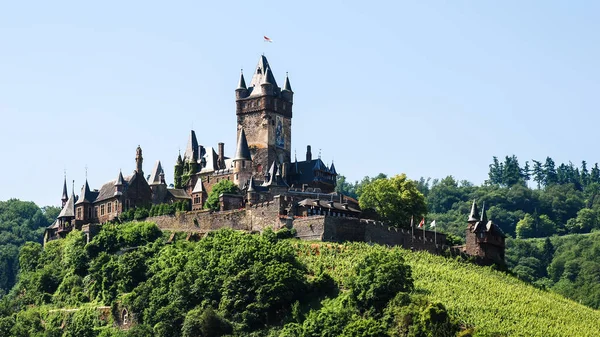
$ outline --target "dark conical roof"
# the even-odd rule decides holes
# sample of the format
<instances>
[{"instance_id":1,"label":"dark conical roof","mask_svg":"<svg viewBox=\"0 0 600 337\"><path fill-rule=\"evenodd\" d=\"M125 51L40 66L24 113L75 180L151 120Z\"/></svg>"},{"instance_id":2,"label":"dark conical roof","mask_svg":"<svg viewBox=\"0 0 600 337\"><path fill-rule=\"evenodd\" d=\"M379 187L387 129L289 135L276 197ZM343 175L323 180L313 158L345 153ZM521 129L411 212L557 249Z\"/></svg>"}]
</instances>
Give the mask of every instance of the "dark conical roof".
<instances>
[{"instance_id":1,"label":"dark conical roof","mask_svg":"<svg viewBox=\"0 0 600 337\"><path fill-rule=\"evenodd\" d=\"M115 184L115 186L120 186L124 184L124 179L121 171L120 170L118 178Z\"/></svg>"},{"instance_id":2,"label":"dark conical roof","mask_svg":"<svg viewBox=\"0 0 600 337\"><path fill-rule=\"evenodd\" d=\"M69 197L68 196L66 181L66 177L65 175L64 182L62 196L61 200L63 201L67 201Z\"/></svg>"},{"instance_id":3,"label":"dark conical roof","mask_svg":"<svg viewBox=\"0 0 600 337\"><path fill-rule=\"evenodd\" d=\"M251 160L251 156L247 140L244 129L242 129L238 138L236 152L234 157L233 160Z\"/></svg>"},{"instance_id":4,"label":"dark conical roof","mask_svg":"<svg viewBox=\"0 0 600 337\"><path fill-rule=\"evenodd\" d=\"M270 68L271 67L267 67L266 72L266 73L263 79L263 83L261 84L271 84L275 83L274 78L274 77Z\"/></svg>"},{"instance_id":5,"label":"dark conical roof","mask_svg":"<svg viewBox=\"0 0 600 337\"><path fill-rule=\"evenodd\" d=\"M337 175L337 172L334 165L333 160L331 164L331 165L329 169L329 170L331 174Z\"/></svg>"},{"instance_id":6,"label":"dark conical roof","mask_svg":"<svg viewBox=\"0 0 600 337\"><path fill-rule=\"evenodd\" d=\"M479 212L477 205L475 201L473 201L473 202L470 215L468 219L468 222L474 222L479 221L480 217Z\"/></svg>"},{"instance_id":7,"label":"dark conical roof","mask_svg":"<svg viewBox=\"0 0 600 337\"><path fill-rule=\"evenodd\" d=\"M243 72L241 72L239 81L237 89L247 89L247 88L243 74Z\"/></svg>"},{"instance_id":8,"label":"dark conical roof","mask_svg":"<svg viewBox=\"0 0 600 337\"><path fill-rule=\"evenodd\" d=\"M86 179L84 187L82 189L81 196L77 202L76 204L89 203L91 203L94 199L91 193L87 179Z\"/></svg>"},{"instance_id":9,"label":"dark conical roof","mask_svg":"<svg viewBox=\"0 0 600 337\"><path fill-rule=\"evenodd\" d=\"M480 221L485 224L487 224L488 220L488 219L485 207L485 203L484 201L482 208L481 218Z\"/></svg>"},{"instance_id":10,"label":"dark conical roof","mask_svg":"<svg viewBox=\"0 0 600 337\"><path fill-rule=\"evenodd\" d=\"M254 191L255 191L255 186L256 188L253 176L251 176L249 183L248 190L249 192Z\"/></svg>"},{"instance_id":11,"label":"dark conical roof","mask_svg":"<svg viewBox=\"0 0 600 337\"><path fill-rule=\"evenodd\" d=\"M292 91L289 79L286 72L286 77L283 90Z\"/></svg>"}]
</instances>

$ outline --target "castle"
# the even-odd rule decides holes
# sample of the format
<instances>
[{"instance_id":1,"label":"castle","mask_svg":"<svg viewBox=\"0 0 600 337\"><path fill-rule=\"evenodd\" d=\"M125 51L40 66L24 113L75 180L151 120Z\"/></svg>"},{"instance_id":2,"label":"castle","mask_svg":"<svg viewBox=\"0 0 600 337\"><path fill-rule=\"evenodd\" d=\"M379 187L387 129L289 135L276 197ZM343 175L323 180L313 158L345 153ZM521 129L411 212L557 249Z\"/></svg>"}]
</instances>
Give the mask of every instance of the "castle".
<instances>
[{"instance_id":1,"label":"castle","mask_svg":"<svg viewBox=\"0 0 600 337\"><path fill-rule=\"evenodd\" d=\"M79 196L72 191L68 197L66 177L63 185L62 210L54 223L45 230L44 242L63 237L74 228L84 231L90 239L101 224L118 219L119 215L128 210L157 204L181 202L188 204L188 212L151 218L162 229L201 234L224 227L248 231L259 231L268 228L294 227L299 238L329 241L366 241L434 252L447 248L445 234L418 230L416 234L409 230L394 228L379 222L361 218L361 212L356 200L335 191L337 172L333 162L328 166L318 157L313 159L311 145L307 146L305 161L291 158L292 115L294 94L287 74L282 88L278 86L267 58L261 55L248 87L242 71L235 91L237 126L237 143L233 157L225 156L225 143L218 143L217 150L199 143L192 129L183 158L179 153L174 169L174 187L167 186L161 162L157 161L150 175L144 178L142 150L138 145L135 160L136 165L132 175L124 176L120 171L116 179L103 184L99 190L91 190L86 180ZM495 224L487 220L484 209L480 219L477 206L475 202L468 223L466 244L453 250L497 262L504 261L504 235ZM219 212L204 210L203 206L216 183L229 179L241 193L219 195Z\"/></svg>"}]
</instances>

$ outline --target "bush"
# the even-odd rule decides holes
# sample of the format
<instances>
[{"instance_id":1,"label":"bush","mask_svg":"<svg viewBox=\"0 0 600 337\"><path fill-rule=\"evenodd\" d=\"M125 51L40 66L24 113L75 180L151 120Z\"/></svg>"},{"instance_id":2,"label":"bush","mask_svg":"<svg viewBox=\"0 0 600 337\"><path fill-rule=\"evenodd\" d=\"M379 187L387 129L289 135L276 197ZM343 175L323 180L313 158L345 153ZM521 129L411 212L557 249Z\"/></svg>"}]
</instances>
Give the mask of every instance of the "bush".
<instances>
[{"instance_id":1,"label":"bush","mask_svg":"<svg viewBox=\"0 0 600 337\"><path fill-rule=\"evenodd\" d=\"M204 309L204 310L198 308L189 311L185 318L182 329L182 337L206 337L210 336L218 337L232 333L232 327L230 323L220 316L211 308Z\"/></svg>"},{"instance_id":2,"label":"bush","mask_svg":"<svg viewBox=\"0 0 600 337\"><path fill-rule=\"evenodd\" d=\"M411 270L409 266L404 264L404 260L400 253L397 249L390 250L375 250L365 255L356 265L354 269L355 276L350 281L350 296L352 300L356 302L357 306L362 312L370 309L381 310L387 303L391 299L399 292L410 292L413 288L413 281L411 275Z\"/></svg>"}]
</instances>

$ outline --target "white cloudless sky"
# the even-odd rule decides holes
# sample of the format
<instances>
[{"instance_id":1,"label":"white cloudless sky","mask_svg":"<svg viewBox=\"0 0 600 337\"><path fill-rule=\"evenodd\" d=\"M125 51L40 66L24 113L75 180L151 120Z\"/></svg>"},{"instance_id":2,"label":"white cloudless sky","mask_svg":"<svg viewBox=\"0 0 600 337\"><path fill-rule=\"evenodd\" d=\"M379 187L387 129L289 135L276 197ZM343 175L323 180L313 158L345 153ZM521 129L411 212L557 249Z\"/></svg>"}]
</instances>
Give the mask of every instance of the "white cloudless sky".
<instances>
[{"instance_id":1,"label":"white cloudless sky","mask_svg":"<svg viewBox=\"0 0 600 337\"><path fill-rule=\"evenodd\" d=\"M16 198L35 201L39 206L60 204L64 169L78 194L86 176L93 189L117 177L120 168L126 175L135 169L135 149L139 143L144 150L144 171L149 174L156 160L161 160L169 183L173 181L173 166L179 149L184 150L190 129L195 129L200 144L216 147L222 140L227 156L235 151L236 123L234 93L242 67L248 82L262 52L266 55L280 87L287 71L295 94L292 139L292 150L303 160L308 143L328 163L334 160L338 172L354 182L366 175L406 173L410 178L452 176L479 184L485 180L493 156L516 155L521 163L550 156L557 162L597 162L600 78L600 3L590 1L248 1L5 1L0 4L0 173L0 200ZM264 44L262 35L268 35L274 42Z\"/></svg>"}]
</instances>

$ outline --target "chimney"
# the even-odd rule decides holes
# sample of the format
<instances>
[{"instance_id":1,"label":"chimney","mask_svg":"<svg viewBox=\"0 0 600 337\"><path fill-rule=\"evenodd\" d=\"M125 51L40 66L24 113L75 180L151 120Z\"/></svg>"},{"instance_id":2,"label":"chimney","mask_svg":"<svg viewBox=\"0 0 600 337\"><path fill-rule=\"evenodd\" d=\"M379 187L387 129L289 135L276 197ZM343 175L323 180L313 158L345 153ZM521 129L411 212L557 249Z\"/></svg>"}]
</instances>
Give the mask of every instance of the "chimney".
<instances>
[{"instance_id":1,"label":"chimney","mask_svg":"<svg viewBox=\"0 0 600 337\"><path fill-rule=\"evenodd\" d=\"M306 161L311 161L312 159L311 146L309 145L307 145L306 157Z\"/></svg>"},{"instance_id":2,"label":"chimney","mask_svg":"<svg viewBox=\"0 0 600 337\"><path fill-rule=\"evenodd\" d=\"M223 169L225 168L224 159L224 144L225 143L221 142L219 143L218 144L218 163L219 169Z\"/></svg>"}]
</instances>

